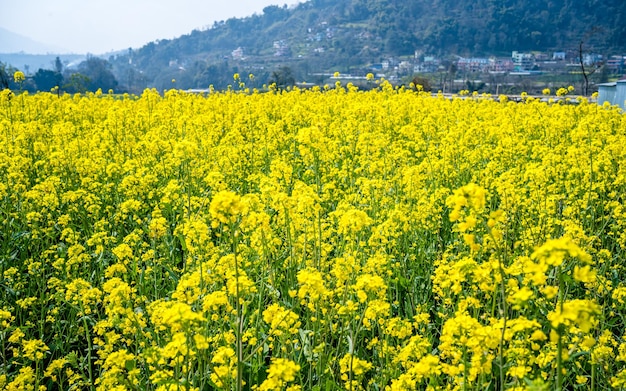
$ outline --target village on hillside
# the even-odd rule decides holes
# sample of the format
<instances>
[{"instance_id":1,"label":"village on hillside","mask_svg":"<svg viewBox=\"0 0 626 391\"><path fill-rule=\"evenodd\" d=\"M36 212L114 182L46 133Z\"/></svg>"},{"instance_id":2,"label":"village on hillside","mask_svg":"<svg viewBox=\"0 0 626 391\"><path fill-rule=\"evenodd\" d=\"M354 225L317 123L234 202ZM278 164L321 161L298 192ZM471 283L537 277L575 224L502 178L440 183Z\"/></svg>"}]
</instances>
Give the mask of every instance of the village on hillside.
<instances>
[{"instance_id":1,"label":"village on hillside","mask_svg":"<svg viewBox=\"0 0 626 391\"><path fill-rule=\"evenodd\" d=\"M321 84L330 80L343 80L357 84L366 80L368 74L374 74L376 79L382 78L397 83L409 81L417 75L429 83L430 89L451 92L465 89L486 91L492 93L524 91L537 93L548 88L557 88L567 85L577 85L583 83L586 76L591 78L591 84L585 87L590 90L597 91L600 84L617 80L626 73L626 54L615 54L608 56L596 53L577 51L531 52L513 51L510 56L466 57L455 55L440 57L416 50L413 56L389 57L379 62L374 62L362 67L353 67L347 72L341 72L338 77L334 70L312 70L307 74L311 80L299 84L306 85ZM285 40L277 40L273 44L275 60L298 60L303 55L295 55ZM262 69L264 60L255 65L255 56L247 56L243 48L237 47L228 59L238 63ZM323 53L325 49L321 46L314 49L316 53ZM582 86L580 93L593 91L584 91Z\"/></svg>"}]
</instances>

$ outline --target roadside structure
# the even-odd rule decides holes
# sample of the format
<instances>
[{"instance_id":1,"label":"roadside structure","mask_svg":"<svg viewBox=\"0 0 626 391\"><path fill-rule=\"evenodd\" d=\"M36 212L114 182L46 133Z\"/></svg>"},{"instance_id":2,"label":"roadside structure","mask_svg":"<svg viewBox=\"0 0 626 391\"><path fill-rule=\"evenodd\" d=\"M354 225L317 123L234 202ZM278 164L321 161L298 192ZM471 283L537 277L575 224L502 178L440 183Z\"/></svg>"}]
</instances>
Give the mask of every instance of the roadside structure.
<instances>
[{"instance_id":1,"label":"roadside structure","mask_svg":"<svg viewBox=\"0 0 626 391\"><path fill-rule=\"evenodd\" d=\"M599 84L598 87L598 104L602 105L606 102L609 102L609 104L619 106L622 110L626 110L626 79L622 79L615 82Z\"/></svg>"}]
</instances>

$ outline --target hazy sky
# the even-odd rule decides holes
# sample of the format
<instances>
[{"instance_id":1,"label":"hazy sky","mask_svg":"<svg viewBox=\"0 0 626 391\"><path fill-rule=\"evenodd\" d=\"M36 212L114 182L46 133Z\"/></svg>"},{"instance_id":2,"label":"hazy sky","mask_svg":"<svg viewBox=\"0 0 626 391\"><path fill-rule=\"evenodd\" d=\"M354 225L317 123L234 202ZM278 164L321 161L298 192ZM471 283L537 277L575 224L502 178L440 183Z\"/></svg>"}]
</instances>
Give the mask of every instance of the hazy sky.
<instances>
[{"instance_id":1,"label":"hazy sky","mask_svg":"<svg viewBox=\"0 0 626 391\"><path fill-rule=\"evenodd\" d=\"M189 33L193 30L212 26L214 21L226 20L231 17L249 16L255 13L262 13L262 9L268 5L297 4L299 0L138 0L8 0L2 7L1 27L40 42L63 48L70 52L100 54L111 51L139 47L146 43L159 39L168 39Z\"/></svg>"}]
</instances>

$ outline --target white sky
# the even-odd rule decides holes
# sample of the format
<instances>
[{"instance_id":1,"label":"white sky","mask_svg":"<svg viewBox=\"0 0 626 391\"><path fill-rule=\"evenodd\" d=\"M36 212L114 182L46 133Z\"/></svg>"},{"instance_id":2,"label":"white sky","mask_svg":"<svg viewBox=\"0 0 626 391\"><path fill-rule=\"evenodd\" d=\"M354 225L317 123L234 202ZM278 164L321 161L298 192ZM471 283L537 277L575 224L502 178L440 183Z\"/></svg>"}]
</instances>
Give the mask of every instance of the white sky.
<instances>
[{"instance_id":1,"label":"white sky","mask_svg":"<svg viewBox=\"0 0 626 391\"><path fill-rule=\"evenodd\" d=\"M1 27L39 42L63 48L70 52L100 54L116 50L140 47L149 42L159 39L170 39L189 33L193 30L212 26L214 21L226 20L231 17L240 17L249 16L255 13L261 14L264 7L271 5L291 5L302 1L293 0L142 0L8 0L1 7L3 17L0 20Z\"/></svg>"}]
</instances>

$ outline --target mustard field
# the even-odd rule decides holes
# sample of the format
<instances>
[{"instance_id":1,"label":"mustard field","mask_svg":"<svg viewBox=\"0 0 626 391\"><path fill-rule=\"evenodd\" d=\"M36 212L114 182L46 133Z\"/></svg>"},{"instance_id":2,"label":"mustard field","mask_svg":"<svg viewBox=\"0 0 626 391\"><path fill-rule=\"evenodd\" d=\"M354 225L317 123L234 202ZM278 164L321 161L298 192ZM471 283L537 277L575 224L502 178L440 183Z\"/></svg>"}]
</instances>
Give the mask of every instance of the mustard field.
<instances>
[{"instance_id":1,"label":"mustard field","mask_svg":"<svg viewBox=\"0 0 626 391\"><path fill-rule=\"evenodd\" d=\"M200 95L176 91L147 90L140 96L104 94L0 93L0 390L199 390L555 390L601 390L626 388L626 117L618 109L578 99L544 102L528 97L521 104L478 94L446 98L382 84L366 93L349 86L262 92L237 89Z\"/></svg>"}]
</instances>

